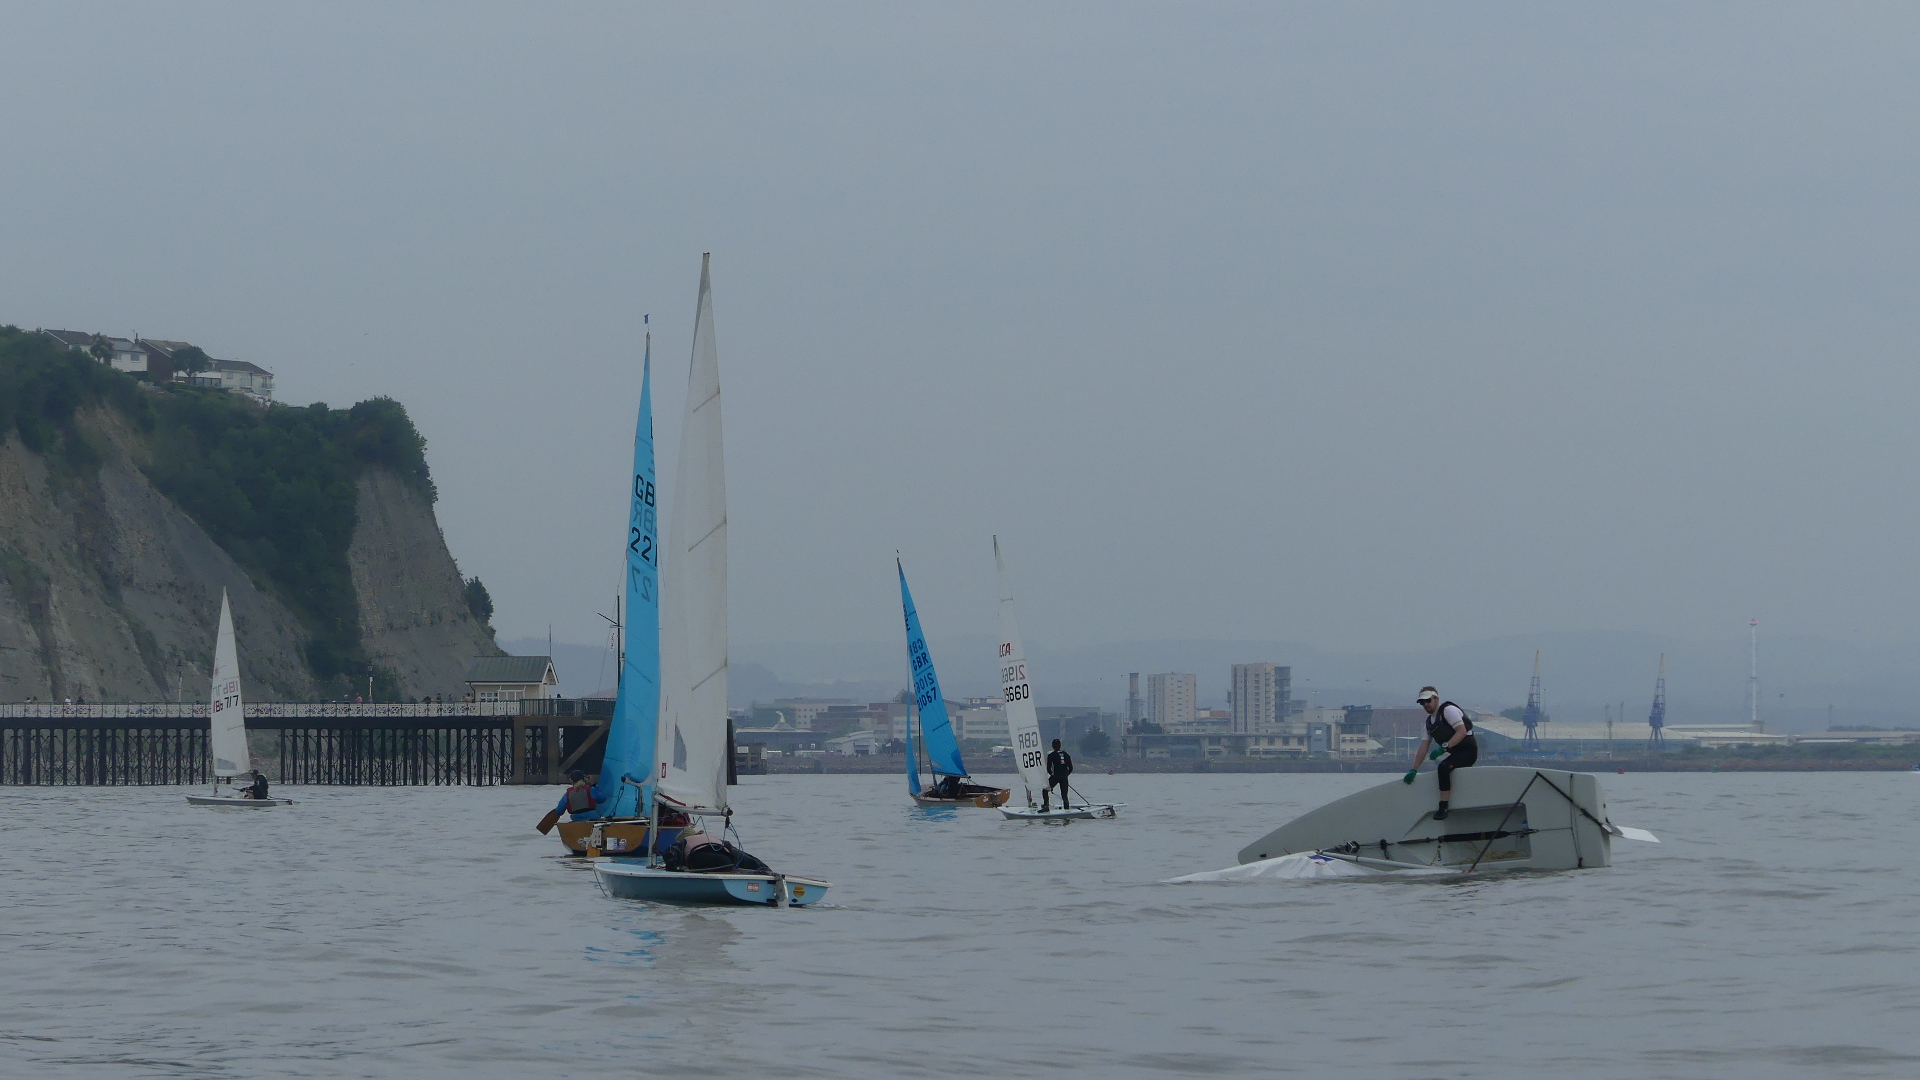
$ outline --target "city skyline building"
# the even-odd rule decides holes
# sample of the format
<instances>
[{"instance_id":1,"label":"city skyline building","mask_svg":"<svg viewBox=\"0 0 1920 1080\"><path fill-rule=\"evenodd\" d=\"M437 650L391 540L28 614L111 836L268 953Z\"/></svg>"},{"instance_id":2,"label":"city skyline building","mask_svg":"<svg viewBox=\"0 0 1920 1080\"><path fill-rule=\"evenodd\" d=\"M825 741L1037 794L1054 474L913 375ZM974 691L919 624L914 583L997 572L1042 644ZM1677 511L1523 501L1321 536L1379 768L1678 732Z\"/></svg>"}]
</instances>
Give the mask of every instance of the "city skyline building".
<instances>
[{"instance_id":1,"label":"city skyline building","mask_svg":"<svg viewBox=\"0 0 1920 1080\"><path fill-rule=\"evenodd\" d=\"M1232 664L1230 701L1234 733L1243 734L1273 731L1289 720L1291 671L1290 666L1268 662Z\"/></svg>"},{"instance_id":2,"label":"city skyline building","mask_svg":"<svg viewBox=\"0 0 1920 1080\"><path fill-rule=\"evenodd\" d=\"M1171 673L1149 674L1146 704L1148 721L1169 730L1174 725L1191 725L1195 719L1197 703L1197 676L1193 674Z\"/></svg>"}]
</instances>

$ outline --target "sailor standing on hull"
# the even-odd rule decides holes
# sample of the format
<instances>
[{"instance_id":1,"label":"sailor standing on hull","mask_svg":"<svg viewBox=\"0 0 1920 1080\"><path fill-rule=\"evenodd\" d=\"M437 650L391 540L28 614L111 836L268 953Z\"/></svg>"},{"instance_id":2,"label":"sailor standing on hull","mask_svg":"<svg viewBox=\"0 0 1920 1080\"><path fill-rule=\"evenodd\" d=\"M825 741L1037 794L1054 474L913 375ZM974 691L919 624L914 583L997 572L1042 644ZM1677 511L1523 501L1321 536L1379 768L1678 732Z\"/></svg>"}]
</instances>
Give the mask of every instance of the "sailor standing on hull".
<instances>
[{"instance_id":1,"label":"sailor standing on hull","mask_svg":"<svg viewBox=\"0 0 1920 1080\"><path fill-rule=\"evenodd\" d=\"M1461 708L1452 702L1443 702L1434 686L1425 686L1416 699L1428 714L1426 733L1414 755L1413 766L1403 777L1403 783L1412 784L1423 759L1446 757L1438 767L1439 803L1433 816L1436 821L1447 818L1451 791L1451 775L1454 770L1473 766L1477 760L1477 745L1471 720Z\"/></svg>"}]
</instances>

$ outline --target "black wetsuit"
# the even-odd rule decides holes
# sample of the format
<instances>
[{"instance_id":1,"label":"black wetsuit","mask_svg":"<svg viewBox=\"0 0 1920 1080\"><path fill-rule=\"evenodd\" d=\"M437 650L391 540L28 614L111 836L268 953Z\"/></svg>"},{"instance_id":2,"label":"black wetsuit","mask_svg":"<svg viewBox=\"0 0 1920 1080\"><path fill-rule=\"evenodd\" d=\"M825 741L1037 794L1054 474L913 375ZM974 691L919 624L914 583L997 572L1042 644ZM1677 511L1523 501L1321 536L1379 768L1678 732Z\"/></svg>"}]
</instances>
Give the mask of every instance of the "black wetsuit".
<instances>
[{"instance_id":1,"label":"black wetsuit","mask_svg":"<svg viewBox=\"0 0 1920 1080\"><path fill-rule=\"evenodd\" d=\"M251 785L245 789L247 797L252 799L263 800L267 799L269 787L267 780L263 777L256 777Z\"/></svg>"},{"instance_id":2,"label":"black wetsuit","mask_svg":"<svg viewBox=\"0 0 1920 1080\"><path fill-rule=\"evenodd\" d=\"M1052 788L1057 786L1060 790L1060 799L1063 809L1068 807L1069 779L1074 766L1071 757L1064 749L1055 749L1048 754L1046 760L1048 775L1047 793L1043 797L1043 802L1051 793Z\"/></svg>"},{"instance_id":3,"label":"black wetsuit","mask_svg":"<svg viewBox=\"0 0 1920 1080\"><path fill-rule=\"evenodd\" d=\"M1473 766L1477 760L1477 742L1472 732L1472 720L1466 716L1465 710L1450 702L1443 702L1428 719L1427 734L1436 746L1444 746L1455 734L1455 725L1443 718L1449 707L1459 710L1467 735L1441 758L1437 771L1439 789L1443 799L1451 792L1451 775L1454 770Z\"/></svg>"}]
</instances>

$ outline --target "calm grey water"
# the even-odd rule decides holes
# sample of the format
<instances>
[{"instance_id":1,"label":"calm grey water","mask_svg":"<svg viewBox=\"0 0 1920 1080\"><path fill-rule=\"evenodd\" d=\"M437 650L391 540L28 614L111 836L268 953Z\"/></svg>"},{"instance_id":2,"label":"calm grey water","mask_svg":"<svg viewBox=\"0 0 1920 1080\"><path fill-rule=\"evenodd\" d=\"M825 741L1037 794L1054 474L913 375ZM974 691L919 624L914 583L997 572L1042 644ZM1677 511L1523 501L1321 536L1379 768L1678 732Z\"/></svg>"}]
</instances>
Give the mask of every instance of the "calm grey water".
<instances>
[{"instance_id":1,"label":"calm grey water","mask_svg":"<svg viewBox=\"0 0 1920 1080\"><path fill-rule=\"evenodd\" d=\"M855 776L751 777L736 792L748 848L778 867L834 880L828 903L807 910L678 910L605 900L586 871L530 828L554 798L547 789L286 789L299 805L269 812L188 809L178 789L0 789L0 1076L384 1077L503 1076L1131 1076L1662 1077L1907 1076L1920 1074L1918 776L1887 774L1648 774L1604 777L1615 821L1654 829L1665 845L1618 843L1612 869L1465 881L1158 883L1175 874L1230 865L1240 844L1282 821L1380 776L1086 776L1095 795L1129 802L1119 820L1059 826L1005 823L995 812L911 810L899 779Z\"/></svg>"}]
</instances>

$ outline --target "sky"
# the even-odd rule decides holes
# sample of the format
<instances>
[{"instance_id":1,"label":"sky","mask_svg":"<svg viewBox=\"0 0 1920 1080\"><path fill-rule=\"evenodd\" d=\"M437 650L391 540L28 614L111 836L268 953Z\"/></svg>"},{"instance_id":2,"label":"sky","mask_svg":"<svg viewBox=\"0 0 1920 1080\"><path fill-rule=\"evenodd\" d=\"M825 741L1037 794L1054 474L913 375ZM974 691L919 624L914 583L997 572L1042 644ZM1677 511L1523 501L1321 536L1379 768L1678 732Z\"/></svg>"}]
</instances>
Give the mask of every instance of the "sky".
<instances>
[{"instance_id":1,"label":"sky","mask_svg":"<svg viewBox=\"0 0 1920 1080\"><path fill-rule=\"evenodd\" d=\"M274 371L281 401L400 399L427 439L441 525L460 567L488 584L502 636L598 642L616 583L644 333L652 330L663 477L671 477L701 254L711 252L726 421L733 641L739 651L898 638L897 550L932 639L993 634L992 535L1007 549L1028 647L1072 650L1128 641L1291 641L1334 653L1394 653L1530 633L1626 632L1743 647L1747 628L1874 648L1914 641L1920 501L1911 498L1919 274L1920 8L1891 4L1091 4L871 5L77 4L0 6L0 322L187 340Z\"/></svg>"}]
</instances>

